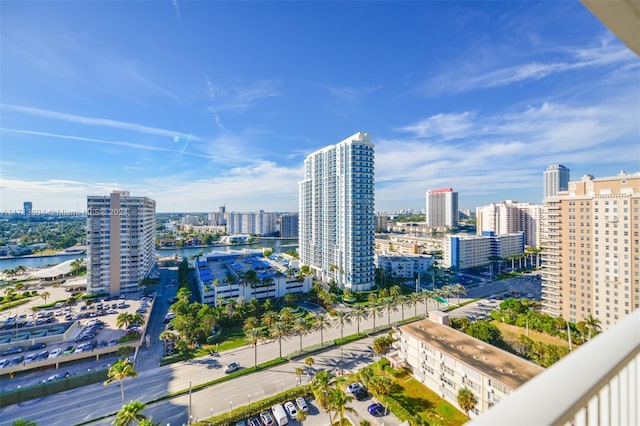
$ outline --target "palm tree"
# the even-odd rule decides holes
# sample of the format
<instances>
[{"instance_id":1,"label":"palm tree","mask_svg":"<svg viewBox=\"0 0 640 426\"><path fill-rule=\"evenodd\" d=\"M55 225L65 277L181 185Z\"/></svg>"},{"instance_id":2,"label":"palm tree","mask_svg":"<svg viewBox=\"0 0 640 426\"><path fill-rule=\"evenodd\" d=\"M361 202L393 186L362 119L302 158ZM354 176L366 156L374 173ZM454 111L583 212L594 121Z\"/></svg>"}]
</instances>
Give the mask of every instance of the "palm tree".
<instances>
[{"instance_id":1,"label":"palm tree","mask_svg":"<svg viewBox=\"0 0 640 426\"><path fill-rule=\"evenodd\" d=\"M331 373L326 370L321 370L315 374L311 384L311 387L318 403L322 408L327 408L328 396L332 389L335 389L337 386L337 380L334 374Z\"/></svg>"},{"instance_id":2,"label":"palm tree","mask_svg":"<svg viewBox=\"0 0 640 426\"><path fill-rule=\"evenodd\" d=\"M331 325L331 321L327 314L317 314L314 320L314 328L320 330L321 338L321 346L324 346L323 334L323 330L329 328Z\"/></svg>"},{"instance_id":3,"label":"palm tree","mask_svg":"<svg viewBox=\"0 0 640 426\"><path fill-rule=\"evenodd\" d=\"M420 291L421 298L424 302L425 306L425 316L428 316L428 306L429 300L433 299L434 295L435 297L435 292L432 290L425 290L427 289Z\"/></svg>"},{"instance_id":4,"label":"palm tree","mask_svg":"<svg viewBox=\"0 0 640 426\"><path fill-rule=\"evenodd\" d=\"M111 383L116 380L120 382L121 397L123 406L125 404L124 399L124 393L123 380L128 377L137 377L137 373L134 368L133 364L127 359L119 359L109 368L108 373L108 377L104 384L107 385Z\"/></svg>"},{"instance_id":5,"label":"palm tree","mask_svg":"<svg viewBox=\"0 0 640 426\"><path fill-rule=\"evenodd\" d=\"M422 299L422 297L420 293L416 292L414 293L410 293L408 296L409 302L413 305L414 309L414 317L418 317L417 310L418 304Z\"/></svg>"},{"instance_id":6,"label":"palm tree","mask_svg":"<svg viewBox=\"0 0 640 426\"><path fill-rule=\"evenodd\" d=\"M361 320L366 320L369 316L369 312L365 307L361 305L358 305L352 309L350 313L351 317L356 319L357 325L357 334L360 334L360 324Z\"/></svg>"},{"instance_id":7,"label":"palm tree","mask_svg":"<svg viewBox=\"0 0 640 426\"><path fill-rule=\"evenodd\" d=\"M245 330L245 339L248 343L254 347L254 368L257 368L257 345L259 341L263 338L263 330L259 328L250 328Z\"/></svg>"},{"instance_id":8,"label":"palm tree","mask_svg":"<svg viewBox=\"0 0 640 426\"><path fill-rule=\"evenodd\" d=\"M405 307L410 307L413 303L409 296L405 295L400 295L396 298L396 302L399 307L400 305L401 315L401 319L403 323L405 319L405 312L404 314Z\"/></svg>"},{"instance_id":9,"label":"palm tree","mask_svg":"<svg viewBox=\"0 0 640 426\"><path fill-rule=\"evenodd\" d=\"M383 307L382 305L378 303L374 303L369 306L370 313L373 320L373 330L375 333L376 325L376 317L381 318L383 314Z\"/></svg>"},{"instance_id":10,"label":"palm tree","mask_svg":"<svg viewBox=\"0 0 640 426\"><path fill-rule=\"evenodd\" d=\"M133 316L131 313L127 312L121 312L116 319L116 326L119 328L128 328L131 324L133 321Z\"/></svg>"},{"instance_id":11,"label":"palm tree","mask_svg":"<svg viewBox=\"0 0 640 426\"><path fill-rule=\"evenodd\" d=\"M19 419L12 423L12 426L37 426L36 422L30 421L31 420Z\"/></svg>"},{"instance_id":12,"label":"palm tree","mask_svg":"<svg viewBox=\"0 0 640 426\"><path fill-rule=\"evenodd\" d=\"M397 304L395 300L391 298L387 299L383 301L383 306L387 313L388 319L388 325L390 328L390 315L391 311L397 311Z\"/></svg>"},{"instance_id":13,"label":"palm tree","mask_svg":"<svg viewBox=\"0 0 640 426\"><path fill-rule=\"evenodd\" d=\"M457 302L458 306L460 304L459 299L461 294L463 295L467 295L467 292L466 287L461 284L457 283L453 285L452 284L451 289L455 295L456 293L457 298Z\"/></svg>"},{"instance_id":14,"label":"palm tree","mask_svg":"<svg viewBox=\"0 0 640 426\"><path fill-rule=\"evenodd\" d=\"M601 321L598 319L592 316L592 314L589 314L584 320L589 331L588 340L591 340L592 336L592 331L594 334L598 332L601 327L600 326Z\"/></svg>"},{"instance_id":15,"label":"palm tree","mask_svg":"<svg viewBox=\"0 0 640 426\"><path fill-rule=\"evenodd\" d=\"M305 364L308 368L308 374L310 375L312 366L315 362L313 358L311 357L306 357L304 361Z\"/></svg>"},{"instance_id":16,"label":"palm tree","mask_svg":"<svg viewBox=\"0 0 640 426\"><path fill-rule=\"evenodd\" d=\"M389 290L389 296L393 298L395 298L401 294L402 293L401 288L397 285L393 285Z\"/></svg>"},{"instance_id":17,"label":"palm tree","mask_svg":"<svg viewBox=\"0 0 640 426\"><path fill-rule=\"evenodd\" d=\"M288 336L289 331L289 327L285 323L281 321L277 321L271 326L270 331L271 336L277 338L279 343L279 357L282 358L282 338Z\"/></svg>"},{"instance_id":18,"label":"palm tree","mask_svg":"<svg viewBox=\"0 0 640 426\"><path fill-rule=\"evenodd\" d=\"M261 324L255 316L250 316L245 319L245 320L243 324L243 328L246 330L247 329L256 328Z\"/></svg>"},{"instance_id":19,"label":"palm tree","mask_svg":"<svg viewBox=\"0 0 640 426\"><path fill-rule=\"evenodd\" d=\"M300 339L300 351L302 351L302 339L303 335L307 333L309 330L309 324L306 318L302 317L299 317L294 320L293 325L293 329L298 335Z\"/></svg>"},{"instance_id":20,"label":"palm tree","mask_svg":"<svg viewBox=\"0 0 640 426\"><path fill-rule=\"evenodd\" d=\"M41 298L44 299L46 305L48 297L50 297L51 293L47 291L43 291L40 295Z\"/></svg>"},{"instance_id":21,"label":"palm tree","mask_svg":"<svg viewBox=\"0 0 640 426\"><path fill-rule=\"evenodd\" d=\"M164 331L160 334L159 339L164 341L164 354L166 357L167 353L167 347L168 341L170 341L175 340L177 336L172 332L167 330L168 331Z\"/></svg>"},{"instance_id":22,"label":"palm tree","mask_svg":"<svg viewBox=\"0 0 640 426\"><path fill-rule=\"evenodd\" d=\"M268 327L266 328L271 328L271 327L278 319L278 315L275 311L269 310L265 312L264 313L261 318L262 325Z\"/></svg>"},{"instance_id":23,"label":"palm tree","mask_svg":"<svg viewBox=\"0 0 640 426\"><path fill-rule=\"evenodd\" d=\"M299 385L301 385L301 377L304 371L305 370L301 367L296 367L295 370L295 374L298 380Z\"/></svg>"},{"instance_id":24,"label":"palm tree","mask_svg":"<svg viewBox=\"0 0 640 426\"><path fill-rule=\"evenodd\" d=\"M284 324L288 326L292 325L293 322L295 318L293 314L292 309L289 307L283 307L280 312L279 315L279 320L283 322Z\"/></svg>"},{"instance_id":25,"label":"palm tree","mask_svg":"<svg viewBox=\"0 0 640 426\"><path fill-rule=\"evenodd\" d=\"M355 413L355 410L353 408L346 406L349 402L353 401L354 397L350 395L346 395L342 389L337 388L331 390L328 395L327 402L327 411L330 415L331 424L334 424L339 418L339 422L338 424L342 425L345 417L345 412L347 411ZM331 418L330 410L336 411L332 420Z\"/></svg>"},{"instance_id":26,"label":"palm tree","mask_svg":"<svg viewBox=\"0 0 640 426\"><path fill-rule=\"evenodd\" d=\"M337 311L335 315L335 325L340 327L341 337L341 353L340 372L341 376L343 373L343 355L344 339L343 335L344 325L351 325L351 318L350 314L346 311Z\"/></svg>"},{"instance_id":27,"label":"palm tree","mask_svg":"<svg viewBox=\"0 0 640 426\"><path fill-rule=\"evenodd\" d=\"M469 419L469 411L473 409L477 403L477 400L474 394L469 389L465 387L465 388L460 389L457 396L457 400L458 404L462 410L466 412L466 414Z\"/></svg>"},{"instance_id":28,"label":"palm tree","mask_svg":"<svg viewBox=\"0 0 640 426\"><path fill-rule=\"evenodd\" d=\"M146 420L146 416L141 414L146 405L139 401L132 401L127 404L122 406L122 408L118 412L116 418L112 423L113 425L118 426L130 426L140 422Z\"/></svg>"}]
</instances>

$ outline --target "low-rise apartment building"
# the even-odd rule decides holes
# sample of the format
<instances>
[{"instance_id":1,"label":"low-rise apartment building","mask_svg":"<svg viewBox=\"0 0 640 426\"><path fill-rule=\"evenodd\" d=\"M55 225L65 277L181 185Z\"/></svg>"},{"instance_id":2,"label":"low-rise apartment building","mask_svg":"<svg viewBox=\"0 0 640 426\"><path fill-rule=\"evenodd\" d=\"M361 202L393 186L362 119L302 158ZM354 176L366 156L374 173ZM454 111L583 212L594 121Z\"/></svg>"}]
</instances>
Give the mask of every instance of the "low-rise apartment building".
<instances>
[{"instance_id":1,"label":"low-rise apartment building","mask_svg":"<svg viewBox=\"0 0 640 426\"><path fill-rule=\"evenodd\" d=\"M414 377L453 405L458 407L457 396L460 389L467 388L476 396L477 404L469 414L473 417L483 413L495 404L509 396L512 392L532 378L545 370L541 367L521 358L452 328L448 326L448 315L438 311L431 311L428 319L417 321L398 327L396 331L398 351L396 356L412 370Z\"/></svg>"}]
</instances>

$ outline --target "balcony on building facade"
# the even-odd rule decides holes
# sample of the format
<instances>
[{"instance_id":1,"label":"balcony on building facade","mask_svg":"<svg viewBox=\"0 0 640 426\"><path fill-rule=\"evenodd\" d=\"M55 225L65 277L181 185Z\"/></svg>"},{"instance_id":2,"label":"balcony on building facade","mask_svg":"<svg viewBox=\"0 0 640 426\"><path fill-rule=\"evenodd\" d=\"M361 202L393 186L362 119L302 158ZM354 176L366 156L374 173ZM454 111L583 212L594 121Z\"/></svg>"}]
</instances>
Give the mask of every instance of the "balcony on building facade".
<instances>
[{"instance_id":1,"label":"balcony on building facade","mask_svg":"<svg viewBox=\"0 0 640 426\"><path fill-rule=\"evenodd\" d=\"M636 310L613 327L601 334L558 362L546 371L532 379L494 407L468 424L472 426L531 425L569 425L573 426L592 425L640 425L640 310Z\"/></svg>"}]
</instances>

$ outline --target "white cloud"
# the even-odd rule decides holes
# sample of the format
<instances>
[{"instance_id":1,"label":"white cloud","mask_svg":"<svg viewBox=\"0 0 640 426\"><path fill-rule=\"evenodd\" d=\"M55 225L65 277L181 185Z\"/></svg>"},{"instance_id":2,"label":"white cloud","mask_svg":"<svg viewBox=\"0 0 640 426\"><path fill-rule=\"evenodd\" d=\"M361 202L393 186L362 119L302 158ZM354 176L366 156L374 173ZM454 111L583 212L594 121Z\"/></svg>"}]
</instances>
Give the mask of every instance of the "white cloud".
<instances>
[{"instance_id":1,"label":"white cloud","mask_svg":"<svg viewBox=\"0 0 640 426\"><path fill-rule=\"evenodd\" d=\"M249 85L231 85L223 87L216 86L206 77L207 90L208 96L216 102L209 108L215 111L244 111L251 108L259 100L267 98L281 96L280 83L272 80L261 80Z\"/></svg>"},{"instance_id":2,"label":"white cloud","mask_svg":"<svg viewBox=\"0 0 640 426\"><path fill-rule=\"evenodd\" d=\"M398 131L412 133L421 138L438 137L446 140L459 138L467 136L469 131L472 127L475 114L469 111L457 114L439 114L429 117L414 124L395 129Z\"/></svg>"},{"instance_id":3,"label":"white cloud","mask_svg":"<svg viewBox=\"0 0 640 426\"><path fill-rule=\"evenodd\" d=\"M365 96L369 94L377 91L382 89L383 85L371 86L365 86L361 87L355 86L337 86L329 85L327 87L330 94L338 99L349 103L353 103L361 101Z\"/></svg>"},{"instance_id":4,"label":"white cloud","mask_svg":"<svg viewBox=\"0 0 640 426\"><path fill-rule=\"evenodd\" d=\"M605 67L620 66L638 59L629 49L619 43L613 43L608 40L602 40L599 45L580 48L558 48L553 55L555 59L549 59L549 52L542 52L543 59L510 65L504 63L506 59L500 59L501 63L475 65L469 64L466 53L459 60L463 65L447 64L446 71L425 81L420 87L418 91L426 95L430 95L442 93L460 93L480 89L499 87L529 81L540 80L554 74L575 70L596 67ZM536 54L528 51L527 55Z\"/></svg>"},{"instance_id":5,"label":"white cloud","mask_svg":"<svg viewBox=\"0 0 640 426\"><path fill-rule=\"evenodd\" d=\"M100 127L105 127L131 131L144 134L167 137L172 139L177 136L182 137L190 136L194 140L202 140L199 137L176 131L146 126L141 124L132 123L108 119L82 116L54 111L25 106L2 103L0 107L8 111L16 112L28 115L36 116L89 126Z\"/></svg>"}]
</instances>

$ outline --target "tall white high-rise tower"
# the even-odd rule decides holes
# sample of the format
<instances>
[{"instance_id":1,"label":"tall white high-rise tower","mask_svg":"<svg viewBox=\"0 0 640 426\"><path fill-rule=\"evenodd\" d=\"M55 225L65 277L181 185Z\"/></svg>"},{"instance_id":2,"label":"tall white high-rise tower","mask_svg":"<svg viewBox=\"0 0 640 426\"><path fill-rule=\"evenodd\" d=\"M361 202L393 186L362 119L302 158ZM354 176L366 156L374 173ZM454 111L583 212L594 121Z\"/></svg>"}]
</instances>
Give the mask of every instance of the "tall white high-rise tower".
<instances>
[{"instance_id":1,"label":"tall white high-rise tower","mask_svg":"<svg viewBox=\"0 0 640 426\"><path fill-rule=\"evenodd\" d=\"M374 247L375 217L374 210L375 183L374 168L374 146L368 133L359 132L337 144L328 146L309 155L304 162L304 179L299 182L299 248L301 265L306 265L327 283L333 281L340 287L358 291L369 290L375 282Z\"/></svg>"}]
</instances>

